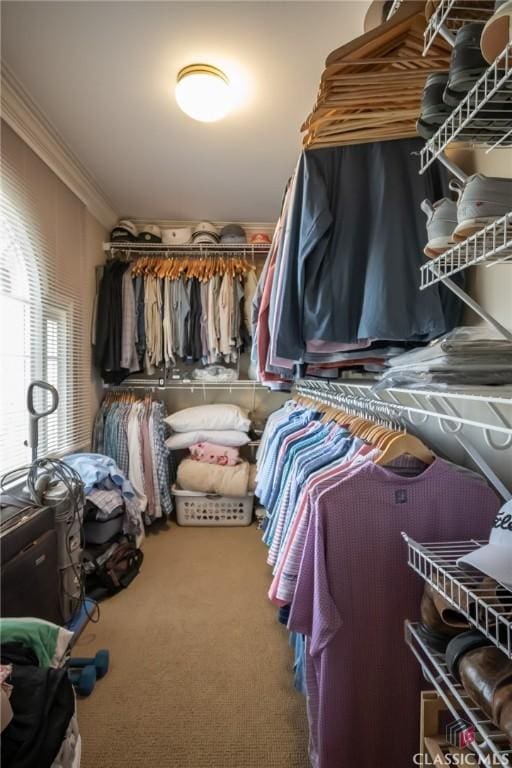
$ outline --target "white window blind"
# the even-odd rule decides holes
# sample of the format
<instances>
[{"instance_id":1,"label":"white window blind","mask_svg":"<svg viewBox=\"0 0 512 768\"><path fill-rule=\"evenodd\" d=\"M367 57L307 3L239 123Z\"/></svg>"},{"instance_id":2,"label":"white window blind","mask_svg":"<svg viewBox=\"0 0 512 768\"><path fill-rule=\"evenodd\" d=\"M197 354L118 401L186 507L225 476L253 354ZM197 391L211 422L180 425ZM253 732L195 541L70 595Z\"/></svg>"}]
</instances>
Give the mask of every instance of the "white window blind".
<instances>
[{"instance_id":1,"label":"white window blind","mask_svg":"<svg viewBox=\"0 0 512 768\"><path fill-rule=\"evenodd\" d=\"M0 250L0 475L31 462L31 451L23 444L28 437L28 413L26 407L26 391L31 379L42 379L54 385L59 391L60 401L57 412L39 422L38 456L57 456L89 445L92 415L91 378L89 332L85 303L88 299L84 291L83 265L81 261L83 232L76 232L77 249L68 256L74 261L72 269L60 269L55 245L51 246L42 233L38 203L21 171L4 157L2 167ZM35 402L38 410L46 410L49 404L49 396L39 389ZM58 233L57 224L52 242L57 242Z\"/></svg>"}]
</instances>

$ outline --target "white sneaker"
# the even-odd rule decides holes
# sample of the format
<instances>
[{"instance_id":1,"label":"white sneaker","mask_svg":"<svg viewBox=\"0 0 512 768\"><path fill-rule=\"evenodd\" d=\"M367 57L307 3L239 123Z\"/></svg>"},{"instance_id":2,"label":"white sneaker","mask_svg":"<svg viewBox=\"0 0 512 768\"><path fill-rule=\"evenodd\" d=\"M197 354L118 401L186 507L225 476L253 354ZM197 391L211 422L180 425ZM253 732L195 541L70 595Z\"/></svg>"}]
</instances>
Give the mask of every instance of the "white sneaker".
<instances>
[{"instance_id":1,"label":"white sneaker","mask_svg":"<svg viewBox=\"0 0 512 768\"><path fill-rule=\"evenodd\" d=\"M431 258L435 258L456 244L453 238L453 232L457 224L457 203L447 198L443 198L432 205L429 200L424 200L421 205L421 209L427 216L427 224L428 242L424 249L424 254Z\"/></svg>"},{"instance_id":2,"label":"white sneaker","mask_svg":"<svg viewBox=\"0 0 512 768\"><path fill-rule=\"evenodd\" d=\"M506 214L512 211L512 179L497 177L487 177L481 174L476 174L468 178L457 206L457 217L458 223L454 233L455 240L460 241L465 239Z\"/></svg>"}]
</instances>

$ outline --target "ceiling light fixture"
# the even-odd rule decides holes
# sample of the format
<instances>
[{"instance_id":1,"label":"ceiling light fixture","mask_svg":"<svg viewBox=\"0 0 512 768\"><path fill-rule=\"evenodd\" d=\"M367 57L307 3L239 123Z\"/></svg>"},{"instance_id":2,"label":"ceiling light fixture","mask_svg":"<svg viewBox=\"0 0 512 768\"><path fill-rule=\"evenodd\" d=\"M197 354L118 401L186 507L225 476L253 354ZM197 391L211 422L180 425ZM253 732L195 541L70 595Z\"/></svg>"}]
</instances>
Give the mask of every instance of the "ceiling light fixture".
<instances>
[{"instance_id":1,"label":"ceiling light fixture","mask_svg":"<svg viewBox=\"0 0 512 768\"><path fill-rule=\"evenodd\" d=\"M178 74L175 92L176 100L179 106L187 115L196 120L204 122L213 122L221 119L227 115L232 105L232 97L229 79L221 70L213 66L205 64L193 64L182 68Z\"/></svg>"}]
</instances>

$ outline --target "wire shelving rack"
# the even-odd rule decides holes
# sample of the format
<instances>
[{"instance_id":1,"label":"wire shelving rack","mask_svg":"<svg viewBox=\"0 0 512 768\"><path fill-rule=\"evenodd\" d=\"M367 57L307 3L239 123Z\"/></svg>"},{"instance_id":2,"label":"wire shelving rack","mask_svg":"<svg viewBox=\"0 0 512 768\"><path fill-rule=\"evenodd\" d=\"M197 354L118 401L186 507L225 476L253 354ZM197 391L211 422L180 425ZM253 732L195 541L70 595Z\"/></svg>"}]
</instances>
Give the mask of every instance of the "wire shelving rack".
<instances>
[{"instance_id":1,"label":"wire shelving rack","mask_svg":"<svg viewBox=\"0 0 512 768\"><path fill-rule=\"evenodd\" d=\"M512 748L505 734L501 732L489 719L485 713L475 705L462 686L450 673L443 655L432 650L426 645L418 631L418 625L406 620L405 625L405 635L407 644L421 665L424 676L437 692L444 702L446 707L456 720L463 719L474 727L475 733L475 740L466 748L479 757L481 762L472 764L500 766L504 768L509 768L512 762Z\"/></svg>"},{"instance_id":2,"label":"wire shelving rack","mask_svg":"<svg viewBox=\"0 0 512 768\"><path fill-rule=\"evenodd\" d=\"M408 550L408 565L436 590L477 629L482 633L512 660L512 592L500 586L496 587L495 583L473 568L464 568L457 565L457 560L482 546L488 542L467 541L420 544L403 534Z\"/></svg>"},{"instance_id":3,"label":"wire shelving rack","mask_svg":"<svg viewBox=\"0 0 512 768\"><path fill-rule=\"evenodd\" d=\"M468 144L488 147L490 151L497 147L512 147L512 42L504 50L482 76L420 152L420 173L424 173L436 158L440 157L449 144L456 141Z\"/></svg>"},{"instance_id":4,"label":"wire shelving rack","mask_svg":"<svg viewBox=\"0 0 512 768\"><path fill-rule=\"evenodd\" d=\"M458 390L430 390L419 387L413 388L390 387L378 390L374 388L377 382L354 378L330 383L304 379L298 381L295 388L297 393L316 398L334 406L346 404L347 398L359 398L363 404L376 401L392 406L400 414L412 423L423 424L429 416L450 427L445 432L456 434L464 425L482 429L488 439L492 431L507 436L502 449L512 446L512 425L500 409L512 407L512 387L462 387ZM479 405L486 411L487 416L482 418L466 417L456 409L468 402L475 407Z\"/></svg>"},{"instance_id":5,"label":"wire shelving rack","mask_svg":"<svg viewBox=\"0 0 512 768\"><path fill-rule=\"evenodd\" d=\"M186 256L206 257L210 256L265 257L271 248L269 243L224 244L196 243L189 243L181 245L158 243L134 242L109 242L103 244L103 249L111 259L118 255L124 255L128 257L150 256L163 257Z\"/></svg>"},{"instance_id":6,"label":"wire shelving rack","mask_svg":"<svg viewBox=\"0 0 512 768\"><path fill-rule=\"evenodd\" d=\"M343 382L330 383L304 379L297 382L295 389L297 393L334 407L364 414L372 419L406 425L413 430L427 423L437 423L441 432L453 438L463 449L490 483L504 499L510 499L512 495L470 436L465 433L465 426L481 430L481 438L490 449L497 452L505 451L512 446L512 423L506 411L512 407L512 387L462 387L458 389L432 390L417 388L388 387L383 389L375 389L376 383L363 379L348 379ZM466 407L471 404L471 411Z\"/></svg>"},{"instance_id":7,"label":"wire shelving rack","mask_svg":"<svg viewBox=\"0 0 512 768\"><path fill-rule=\"evenodd\" d=\"M512 260L512 212L502 217L434 259L430 260L420 268L420 289L423 290L469 267L483 264L487 267Z\"/></svg>"},{"instance_id":8,"label":"wire shelving rack","mask_svg":"<svg viewBox=\"0 0 512 768\"><path fill-rule=\"evenodd\" d=\"M434 9L424 32L424 47L423 56L427 53L437 36L441 36L452 44L454 36L458 29L466 23L475 21L484 22L492 15L494 8L494 2L486 0L441 0Z\"/></svg>"}]
</instances>

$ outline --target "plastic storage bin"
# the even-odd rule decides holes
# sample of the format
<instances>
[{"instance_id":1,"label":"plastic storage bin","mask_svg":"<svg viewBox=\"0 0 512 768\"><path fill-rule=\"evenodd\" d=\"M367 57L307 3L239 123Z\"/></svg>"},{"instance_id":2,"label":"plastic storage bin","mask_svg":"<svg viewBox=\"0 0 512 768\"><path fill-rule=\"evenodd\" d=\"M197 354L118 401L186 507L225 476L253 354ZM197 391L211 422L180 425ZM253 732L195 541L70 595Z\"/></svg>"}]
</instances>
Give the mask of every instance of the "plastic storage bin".
<instances>
[{"instance_id":1,"label":"plastic storage bin","mask_svg":"<svg viewBox=\"0 0 512 768\"><path fill-rule=\"evenodd\" d=\"M177 519L178 524L182 526L249 526L252 520L254 499L253 493L242 497L231 497L181 490L173 486L172 491L175 500Z\"/></svg>"}]
</instances>

